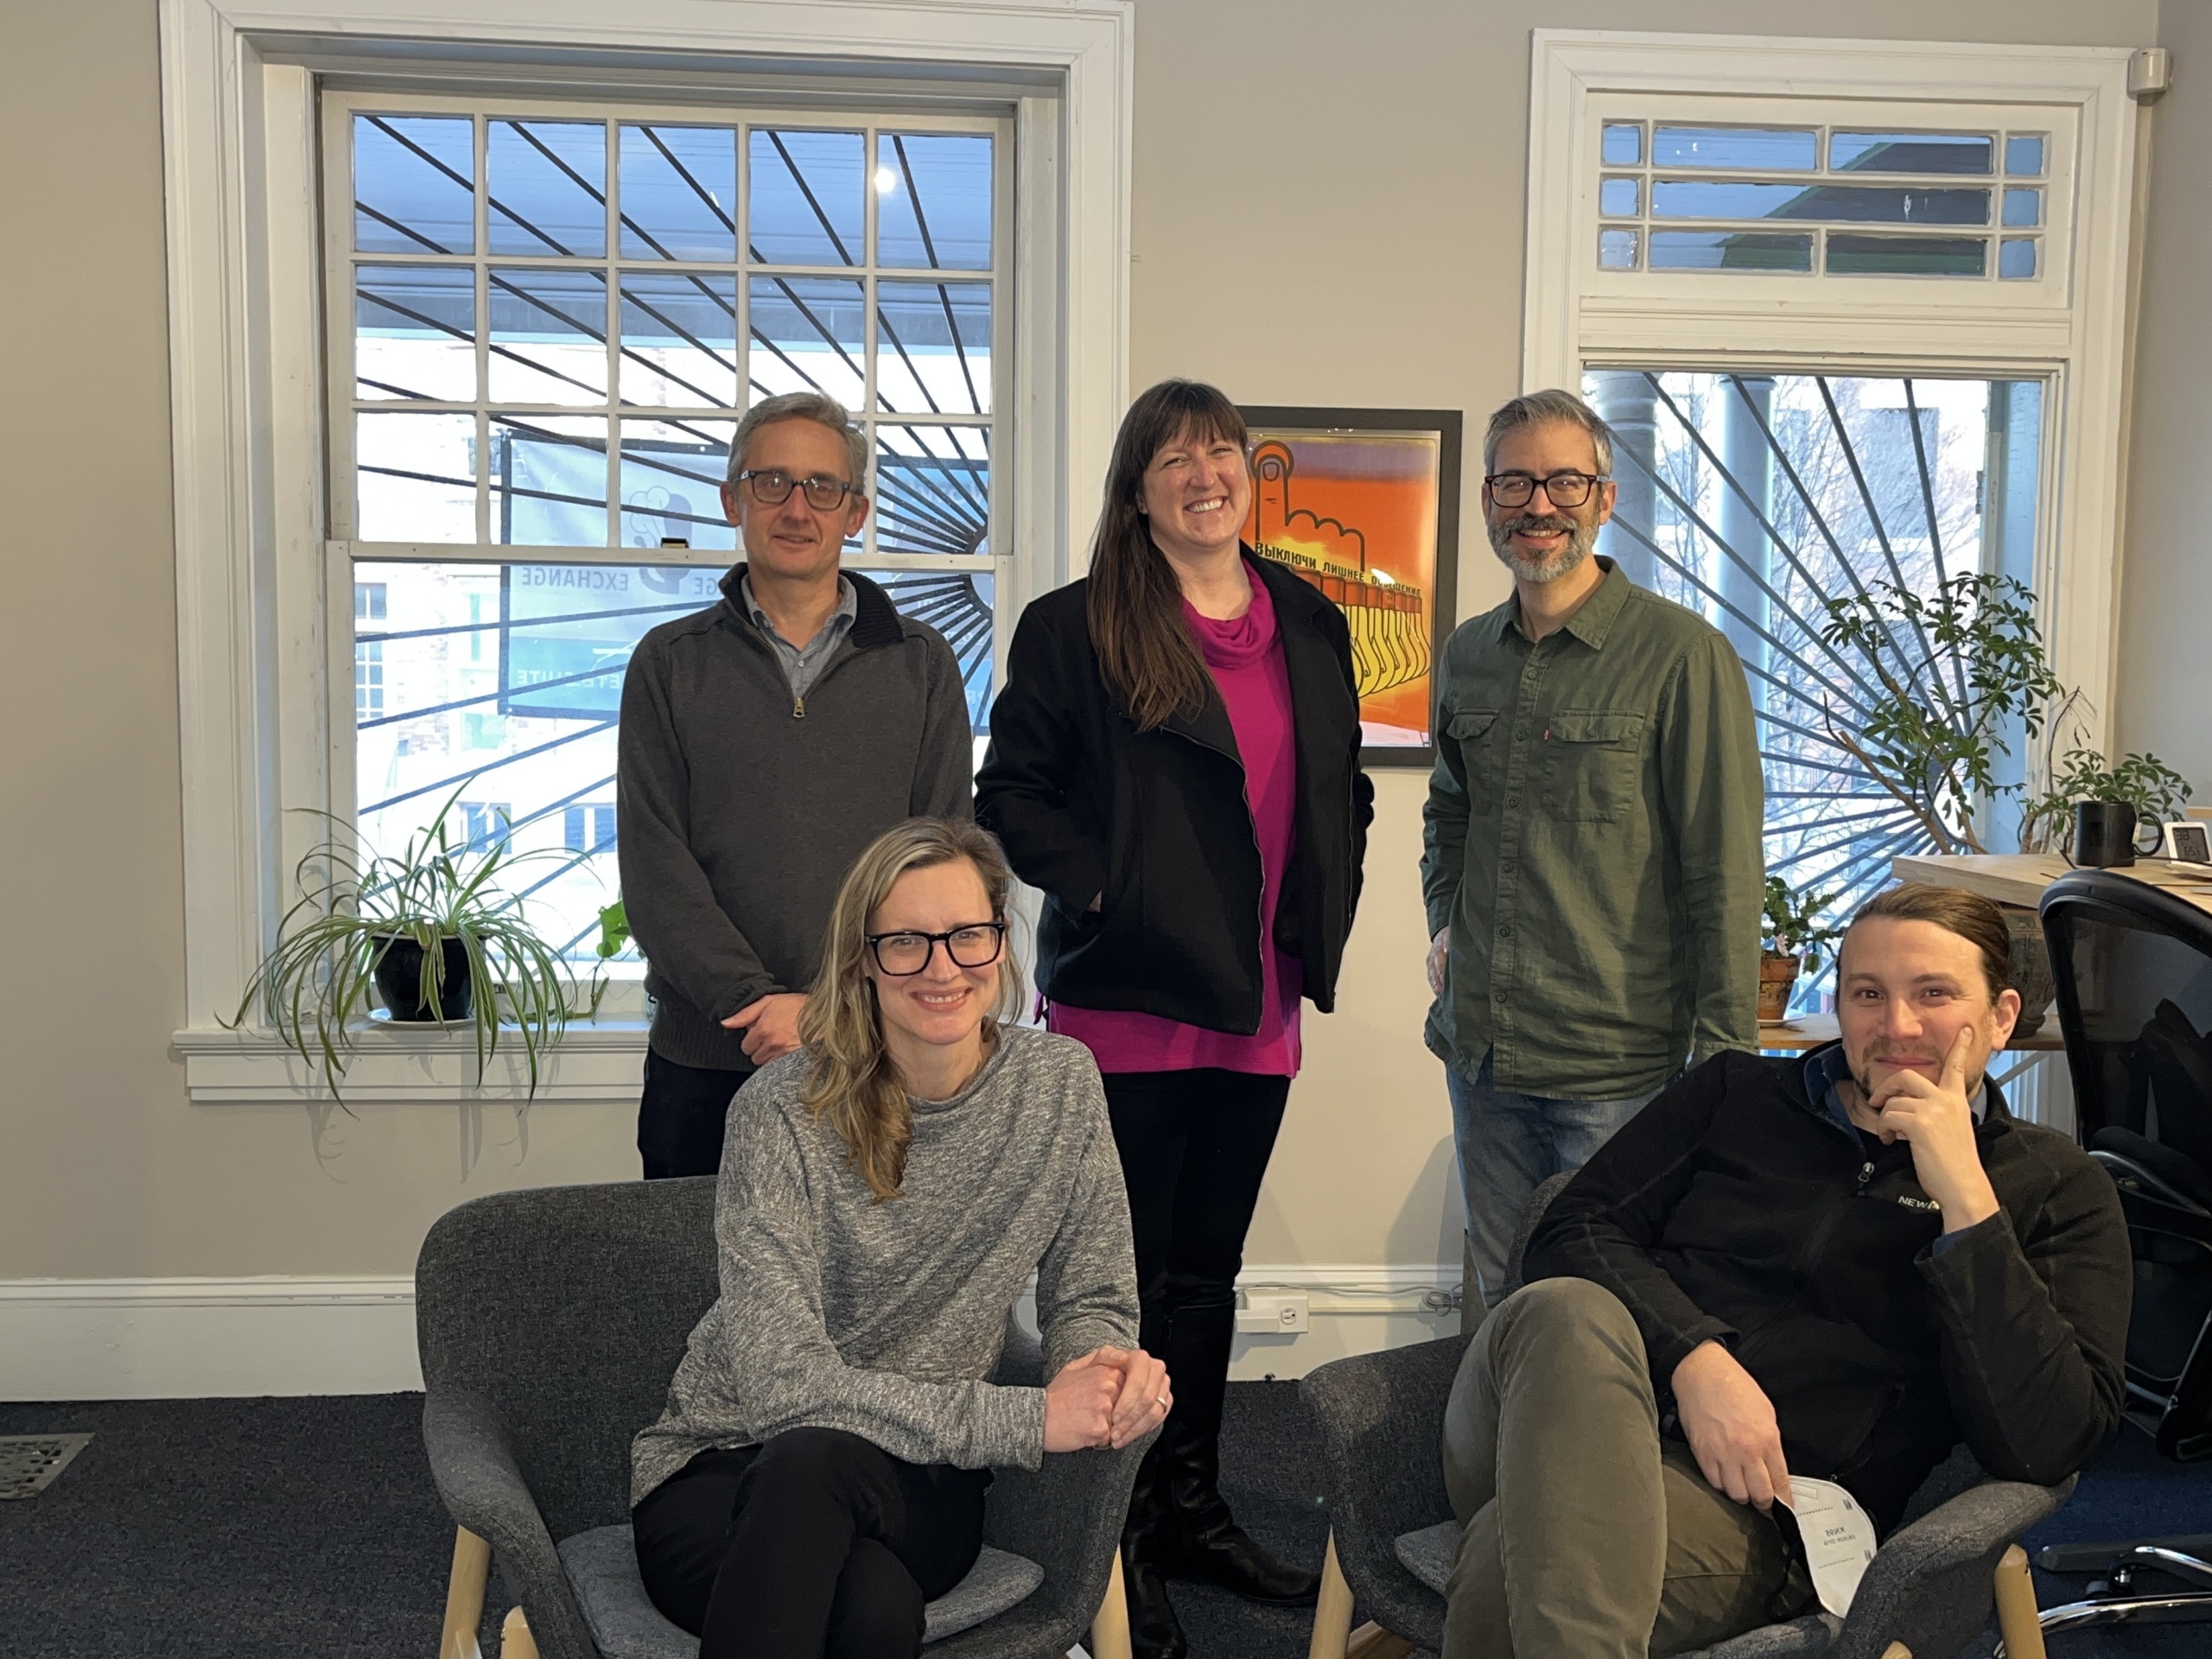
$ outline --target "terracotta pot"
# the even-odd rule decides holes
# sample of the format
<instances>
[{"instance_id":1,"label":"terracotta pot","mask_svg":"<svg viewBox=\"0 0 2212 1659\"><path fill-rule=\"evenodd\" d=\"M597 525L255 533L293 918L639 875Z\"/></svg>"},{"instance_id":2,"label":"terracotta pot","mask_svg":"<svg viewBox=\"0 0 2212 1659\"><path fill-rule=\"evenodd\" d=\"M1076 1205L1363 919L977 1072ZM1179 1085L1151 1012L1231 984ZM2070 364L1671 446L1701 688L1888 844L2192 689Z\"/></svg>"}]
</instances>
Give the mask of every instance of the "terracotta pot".
<instances>
[{"instance_id":1,"label":"terracotta pot","mask_svg":"<svg viewBox=\"0 0 2212 1659\"><path fill-rule=\"evenodd\" d=\"M1758 990L1758 1017L1762 1023L1779 1023L1786 1019L1789 1001L1801 969L1802 956L1777 957L1763 953L1760 959L1760 980Z\"/></svg>"}]
</instances>

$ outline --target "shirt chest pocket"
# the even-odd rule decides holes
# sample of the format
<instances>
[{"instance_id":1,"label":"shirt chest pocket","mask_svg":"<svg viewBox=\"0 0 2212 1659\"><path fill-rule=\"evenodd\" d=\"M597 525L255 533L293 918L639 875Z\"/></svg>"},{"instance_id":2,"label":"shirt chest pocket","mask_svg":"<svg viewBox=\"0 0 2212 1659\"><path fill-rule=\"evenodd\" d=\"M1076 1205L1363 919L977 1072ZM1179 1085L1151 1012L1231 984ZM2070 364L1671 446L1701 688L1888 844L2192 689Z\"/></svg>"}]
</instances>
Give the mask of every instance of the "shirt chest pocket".
<instances>
[{"instance_id":1,"label":"shirt chest pocket","mask_svg":"<svg viewBox=\"0 0 2212 1659\"><path fill-rule=\"evenodd\" d=\"M1446 739L1459 749L1466 781L1471 817L1495 817L1503 782L1504 761L1497 725L1498 709L1478 709L1451 713L1446 724Z\"/></svg>"},{"instance_id":2,"label":"shirt chest pocket","mask_svg":"<svg viewBox=\"0 0 2212 1659\"><path fill-rule=\"evenodd\" d=\"M1542 739L1539 809L1544 816L1560 821L1610 823L1623 817L1639 793L1645 715L1638 712L1561 710L1551 715Z\"/></svg>"}]
</instances>

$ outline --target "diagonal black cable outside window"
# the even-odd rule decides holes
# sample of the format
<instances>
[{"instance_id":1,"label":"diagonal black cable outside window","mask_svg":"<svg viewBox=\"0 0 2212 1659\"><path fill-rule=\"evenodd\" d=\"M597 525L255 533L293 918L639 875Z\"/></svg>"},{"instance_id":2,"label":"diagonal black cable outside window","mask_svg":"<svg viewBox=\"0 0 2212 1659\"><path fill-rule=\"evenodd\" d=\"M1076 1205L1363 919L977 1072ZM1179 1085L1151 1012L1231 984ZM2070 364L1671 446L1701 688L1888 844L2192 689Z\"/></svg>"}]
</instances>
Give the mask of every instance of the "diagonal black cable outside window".
<instances>
[{"instance_id":1,"label":"diagonal black cable outside window","mask_svg":"<svg viewBox=\"0 0 2212 1659\"><path fill-rule=\"evenodd\" d=\"M1672 413L1680 429L1706 457L1717 474L1750 509L1771 544L1777 548L1805 586L1817 594L1823 588L1804 563L1791 538L1783 535L1764 509L1713 452L1695 423L1689 419L1656 374L1647 371L1643 378ZM1831 659L1872 699L1882 695L1840 648L1829 644L1795 607L1785 602L1767 582L1764 574L1756 570L1716 535L1713 537L1740 567L1758 578L1764 591L1815 648ZM1738 375L1724 377L1756 412L1756 401L1750 401ZM1767 433L1770 447L1779 454L1771 432ZM1630 452L1630 458L1643 467L1641 458Z\"/></svg>"},{"instance_id":2,"label":"diagonal black cable outside window","mask_svg":"<svg viewBox=\"0 0 2212 1659\"><path fill-rule=\"evenodd\" d=\"M638 309L720 365L729 370L734 378L740 371L734 354L727 357L694 333L633 293L626 284L620 295L620 304ZM647 366L664 379L695 393L701 404L715 408L734 408L734 404L702 389L664 365L656 365L625 343L620 348L621 355ZM652 406L639 404L622 399L625 408L647 408Z\"/></svg>"},{"instance_id":3,"label":"diagonal black cable outside window","mask_svg":"<svg viewBox=\"0 0 2212 1659\"><path fill-rule=\"evenodd\" d=\"M495 771L601 732L613 730L618 722L611 716L576 732L567 734L544 743L497 758L431 784L423 785L358 808L358 815L365 817L425 794L450 788L480 775ZM565 616L556 620L572 621L576 619Z\"/></svg>"},{"instance_id":4,"label":"diagonal black cable outside window","mask_svg":"<svg viewBox=\"0 0 2212 1659\"><path fill-rule=\"evenodd\" d=\"M950 520L917 505L911 497L883 486L879 470L880 520L884 530L896 529L902 540L929 546L934 550L954 553L972 551L984 531L984 524L973 520Z\"/></svg>"},{"instance_id":5,"label":"diagonal black cable outside window","mask_svg":"<svg viewBox=\"0 0 2212 1659\"><path fill-rule=\"evenodd\" d=\"M386 382L357 375L355 385L391 393L394 400L424 402L442 401L430 397L429 394Z\"/></svg>"},{"instance_id":6,"label":"diagonal black cable outside window","mask_svg":"<svg viewBox=\"0 0 2212 1659\"><path fill-rule=\"evenodd\" d=\"M881 302L880 287L876 319L880 336L890 342L928 406L928 413L940 416L944 412L939 406L893 327ZM885 410L894 413L912 412L897 410L882 390L880 377L877 395L879 405Z\"/></svg>"},{"instance_id":7,"label":"diagonal black cable outside window","mask_svg":"<svg viewBox=\"0 0 2212 1659\"><path fill-rule=\"evenodd\" d=\"M395 232L421 244L425 249L433 253L457 257L469 257L457 250L445 247L422 232L356 198L353 205L357 212L365 214Z\"/></svg>"},{"instance_id":8,"label":"diagonal black cable outside window","mask_svg":"<svg viewBox=\"0 0 2212 1659\"><path fill-rule=\"evenodd\" d=\"M931 269L942 269L927 223L924 206L905 148L903 136L893 134L893 143L925 255ZM937 287L954 349L966 382L974 411L981 413L982 406L945 284L939 283Z\"/></svg>"},{"instance_id":9,"label":"diagonal black cable outside window","mask_svg":"<svg viewBox=\"0 0 2212 1659\"><path fill-rule=\"evenodd\" d=\"M1913 842L1922 851L1933 846L1933 839L1916 820L1909 820L1891 836L1878 842L1870 842L1858 832L1809 847L1801 844L1786 857L1768 860L1766 868L1770 875L1826 854L1853 849L1851 857L1841 861L1841 867L1879 856L1881 850ZM1898 817L1910 819L1909 810L1900 804Z\"/></svg>"},{"instance_id":10,"label":"diagonal black cable outside window","mask_svg":"<svg viewBox=\"0 0 2212 1659\"><path fill-rule=\"evenodd\" d=\"M723 209L710 190L699 181L663 139L655 127L646 124L639 127L664 160L734 239L738 226L730 213ZM633 226L626 214L622 223L636 230L639 236L664 257L672 257L668 250L641 226Z\"/></svg>"},{"instance_id":11,"label":"diagonal black cable outside window","mask_svg":"<svg viewBox=\"0 0 2212 1659\"><path fill-rule=\"evenodd\" d=\"M535 149L601 207L603 223L607 198L604 191L592 185L590 181L522 122L509 118L502 123ZM532 221L527 220L497 201L486 193L487 206L495 206L527 232L548 243L559 254L575 257L573 251L561 245Z\"/></svg>"},{"instance_id":12,"label":"diagonal black cable outside window","mask_svg":"<svg viewBox=\"0 0 2212 1659\"><path fill-rule=\"evenodd\" d=\"M878 467L879 492L886 499L886 512L895 510L912 520L931 526L945 533L959 535L982 529L984 517L965 496L954 496L938 487L932 476L935 469L926 465L884 465L888 457L879 451ZM900 491L895 494L886 481L887 476L899 481ZM917 458L899 456L898 461L911 463Z\"/></svg>"},{"instance_id":13,"label":"diagonal black cable outside window","mask_svg":"<svg viewBox=\"0 0 2212 1659\"><path fill-rule=\"evenodd\" d=\"M356 632L355 639L361 642L396 641L491 632L507 627L515 631L623 617L685 613L702 608L696 603L681 602L641 607L627 607L587 612L568 612L543 616L441 625L426 628L377 632Z\"/></svg>"},{"instance_id":14,"label":"diagonal black cable outside window","mask_svg":"<svg viewBox=\"0 0 2212 1659\"><path fill-rule=\"evenodd\" d=\"M1907 378L1903 380L1910 432L1911 435L1935 574L1939 590L1948 582L1934 497L1934 486L1912 378ZM1950 662L1961 711L1971 707L1962 658L1954 652Z\"/></svg>"},{"instance_id":15,"label":"diagonal black cable outside window","mask_svg":"<svg viewBox=\"0 0 2212 1659\"><path fill-rule=\"evenodd\" d=\"M1822 813L1814 817L1785 821L1769 821L1764 828L1769 835L1816 830L1877 819L1886 821L1896 819L1904 809L1893 798L1858 796L1838 796L1831 799L1882 799L1888 802L1886 805L1859 812L1842 815Z\"/></svg>"},{"instance_id":16,"label":"diagonal black cable outside window","mask_svg":"<svg viewBox=\"0 0 2212 1659\"><path fill-rule=\"evenodd\" d=\"M437 704L413 708L403 712L355 721L358 731L464 709L480 703L496 702L503 696L512 696L512 690L495 688L490 691ZM609 673L620 671L619 666L613 669L598 668L547 680L532 682L527 689L531 692L607 677Z\"/></svg>"},{"instance_id":17,"label":"diagonal black cable outside window","mask_svg":"<svg viewBox=\"0 0 2212 1659\"><path fill-rule=\"evenodd\" d=\"M1859 495L1869 525L1881 550L1893 583L1900 591L1910 589L1859 461L1834 399L1827 376L1814 377L1845 460ZM1948 723L1958 724L1963 713L1951 706L1948 688L1943 685L1934 648L1917 617L1909 620L1923 655L1917 667L1909 664L1899 652L1900 666L1911 675L1915 688L1926 693L1928 678L1934 680L1934 701L1940 704Z\"/></svg>"},{"instance_id":18,"label":"diagonal black cable outside window","mask_svg":"<svg viewBox=\"0 0 2212 1659\"><path fill-rule=\"evenodd\" d=\"M1765 412L1761 410L1740 377L1728 377L1738 396L1765 437L1773 460L1783 471L1798 497L1808 518L1827 544L1835 563L1860 600L1869 600L1872 595L1821 510L1814 493L1805 481ZM1824 591L1824 587L1800 567L1800 574L1815 591ZM1891 649L1897 649L1894 638L1891 635ZM1883 632L1889 637L1886 623Z\"/></svg>"},{"instance_id":19,"label":"diagonal black cable outside window","mask_svg":"<svg viewBox=\"0 0 2212 1659\"><path fill-rule=\"evenodd\" d=\"M937 475L938 481L953 490L954 493L939 493L939 499L947 508L965 515L982 516L988 509L988 489L976 477L988 469L988 456L979 459L968 456L950 434L963 429L928 427L926 430L947 433L947 441L956 450L955 456L942 456L931 450L923 435L924 427L910 421L892 422L876 421L878 433L887 429L906 432L920 453L911 456L895 451L880 450L879 454L890 456L912 467L926 466ZM969 429L981 431L984 444L988 445L988 429Z\"/></svg>"},{"instance_id":20,"label":"diagonal black cable outside window","mask_svg":"<svg viewBox=\"0 0 2212 1659\"><path fill-rule=\"evenodd\" d=\"M772 130L756 129L765 130L799 190L845 265L850 267L859 263L855 260L785 145L782 133Z\"/></svg>"},{"instance_id":21,"label":"diagonal black cable outside window","mask_svg":"<svg viewBox=\"0 0 2212 1659\"><path fill-rule=\"evenodd\" d=\"M798 313L849 367L856 378L865 383L865 367L851 355L843 342L837 339L835 330L821 320L806 301L800 296L786 277L771 276L766 279L773 282ZM817 390L823 390L817 382L798 368L782 349L763 334L757 321L749 323L749 333L772 351ZM842 282L849 279L830 278L823 280Z\"/></svg>"}]
</instances>

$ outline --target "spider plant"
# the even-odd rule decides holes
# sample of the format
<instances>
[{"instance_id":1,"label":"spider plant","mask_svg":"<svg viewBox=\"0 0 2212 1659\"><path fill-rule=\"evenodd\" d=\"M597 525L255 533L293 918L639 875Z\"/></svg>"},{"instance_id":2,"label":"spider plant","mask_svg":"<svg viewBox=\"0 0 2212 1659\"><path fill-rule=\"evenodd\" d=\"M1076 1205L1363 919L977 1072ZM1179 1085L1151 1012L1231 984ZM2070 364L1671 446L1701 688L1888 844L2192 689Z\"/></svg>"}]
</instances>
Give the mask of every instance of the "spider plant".
<instances>
[{"instance_id":1,"label":"spider plant","mask_svg":"<svg viewBox=\"0 0 2212 1659\"><path fill-rule=\"evenodd\" d=\"M505 1032L524 1046L531 1098L538 1085L542 1061L559 1045L570 1014L575 976L518 912L519 897L505 890L501 880L523 865L543 861L577 861L566 853L548 849L515 853L504 832L474 839L454 835L448 823L461 791L454 791L429 824L410 836L397 854L363 854L350 826L325 812L332 833L296 867L296 881L301 896L279 924L277 942L264 958L228 1027L237 1027L258 1000L277 1035L314 1071L320 1065L334 1098L356 1051L378 969L392 952L410 943L420 953L417 1006L442 1029L461 1021L445 1018L447 943L456 944L466 963L479 1085Z\"/></svg>"}]
</instances>

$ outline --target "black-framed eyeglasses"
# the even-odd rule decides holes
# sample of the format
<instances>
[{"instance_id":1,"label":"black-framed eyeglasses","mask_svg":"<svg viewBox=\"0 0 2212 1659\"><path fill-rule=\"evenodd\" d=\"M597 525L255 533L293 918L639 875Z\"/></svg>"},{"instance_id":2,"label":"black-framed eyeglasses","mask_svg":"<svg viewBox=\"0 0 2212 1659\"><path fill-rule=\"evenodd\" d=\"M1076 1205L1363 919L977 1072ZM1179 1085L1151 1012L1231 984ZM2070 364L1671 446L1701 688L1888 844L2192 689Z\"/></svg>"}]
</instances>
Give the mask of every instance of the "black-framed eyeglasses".
<instances>
[{"instance_id":1,"label":"black-framed eyeglasses","mask_svg":"<svg viewBox=\"0 0 2212 1659\"><path fill-rule=\"evenodd\" d=\"M1516 508L1529 505L1540 486L1553 506L1571 510L1585 505L1596 485L1611 481L1610 476L1596 475L1570 470L1555 473L1541 479L1522 473L1508 473L1485 477L1484 483L1492 501L1500 507Z\"/></svg>"},{"instance_id":2,"label":"black-framed eyeglasses","mask_svg":"<svg viewBox=\"0 0 2212 1659\"><path fill-rule=\"evenodd\" d=\"M779 505L787 500L795 486L804 489L808 504L819 512L836 510L859 486L846 481L819 474L798 480L781 469L751 469L738 474L734 481L747 487L755 500L764 505Z\"/></svg>"},{"instance_id":3,"label":"black-framed eyeglasses","mask_svg":"<svg viewBox=\"0 0 2212 1659\"><path fill-rule=\"evenodd\" d=\"M988 966L1001 956L1007 925L1004 921L968 925L945 932L898 931L864 936L878 968L889 976L912 976L927 968L936 944L944 944L949 959L958 968L973 969Z\"/></svg>"}]
</instances>

